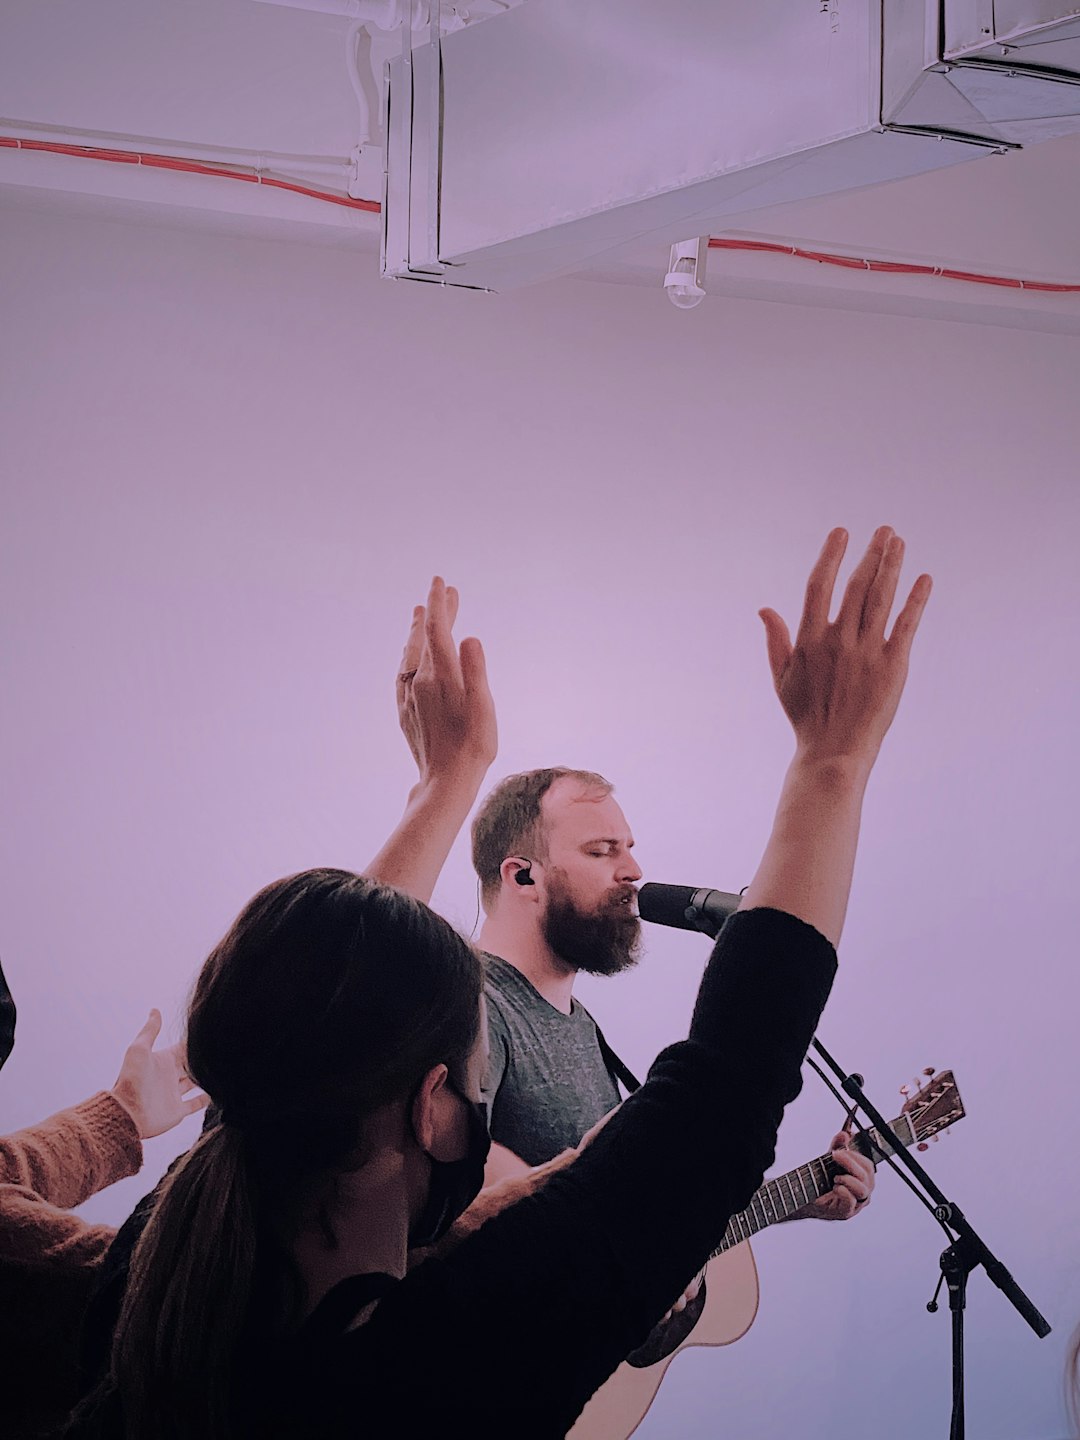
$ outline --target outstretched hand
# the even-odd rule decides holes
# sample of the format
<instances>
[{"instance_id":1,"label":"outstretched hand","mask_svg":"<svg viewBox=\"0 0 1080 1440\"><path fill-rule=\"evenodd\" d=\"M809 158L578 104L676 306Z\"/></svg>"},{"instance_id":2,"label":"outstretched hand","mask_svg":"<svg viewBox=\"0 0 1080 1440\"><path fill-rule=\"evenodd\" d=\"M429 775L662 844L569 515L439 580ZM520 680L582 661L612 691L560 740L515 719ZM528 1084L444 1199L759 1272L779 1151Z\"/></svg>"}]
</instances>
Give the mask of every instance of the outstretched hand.
<instances>
[{"instance_id":1,"label":"outstretched hand","mask_svg":"<svg viewBox=\"0 0 1080 1440\"><path fill-rule=\"evenodd\" d=\"M886 640L885 632L896 593L904 552L904 541L887 526L878 528L848 583L836 620L828 621L837 576L849 539L845 529L833 529L809 578L802 617L794 645L784 620L771 608L759 612L766 629L769 662L777 694L794 729L800 751L813 760L862 760L872 764L894 716L905 684L912 642L931 590L931 577L922 574L916 581Z\"/></svg>"},{"instance_id":2,"label":"outstretched hand","mask_svg":"<svg viewBox=\"0 0 1080 1440\"><path fill-rule=\"evenodd\" d=\"M498 745L495 709L487 679L484 651L479 639L469 637L455 647L452 632L459 605L458 591L438 577L433 578L426 606L416 606L397 678L397 699L400 724L424 782L486 771L496 756Z\"/></svg>"},{"instance_id":3,"label":"outstretched hand","mask_svg":"<svg viewBox=\"0 0 1080 1440\"><path fill-rule=\"evenodd\" d=\"M399 668L396 687L399 722L419 771L419 783L411 789L404 817L363 873L429 903L446 859L497 751L497 729L494 705L487 680L484 652L479 640L469 637L456 648L452 633L458 607L458 592L435 576L425 606L416 606Z\"/></svg>"},{"instance_id":4,"label":"outstretched hand","mask_svg":"<svg viewBox=\"0 0 1080 1440\"><path fill-rule=\"evenodd\" d=\"M187 1072L183 1046L179 1044L160 1050L153 1049L162 1027L162 1016L155 1008L127 1050L112 1094L131 1115L141 1140L165 1133L187 1116L206 1107L209 1098L203 1093L193 1093L196 1087Z\"/></svg>"}]
</instances>

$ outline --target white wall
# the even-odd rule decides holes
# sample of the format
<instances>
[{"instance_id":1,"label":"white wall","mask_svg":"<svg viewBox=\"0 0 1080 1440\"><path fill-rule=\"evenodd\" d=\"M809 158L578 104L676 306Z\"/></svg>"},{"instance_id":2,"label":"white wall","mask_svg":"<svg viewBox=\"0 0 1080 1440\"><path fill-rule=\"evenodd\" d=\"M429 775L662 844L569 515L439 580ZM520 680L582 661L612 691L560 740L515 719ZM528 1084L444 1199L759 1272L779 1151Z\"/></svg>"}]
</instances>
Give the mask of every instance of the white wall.
<instances>
[{"instance_id":1,"label":"white wall","mask_svg":"<svg viewBox=\"0 0 1080 1440\"><path fill-rule=\"evenodd\" d=\"M1080 1315L1074 1156L1077 636L1076 340L1000 330L734 302L676 313L657 292L570 282L500 299L381 284L365 257L12 210L4 216L2 631L3 960L20 1007L18 1045L0 1081L0 1127L23 1125L112 1081L123 1046L155 1002L175 1019L197 964L257 884L310 863L364 864L397 817L411 773L393 714L393 675L410 609L437 568L463 589L463 631L483 636L504 737L497 772L556 762L599 768L615 781L649 878L738 888L750 878L790 745L768 682L757 608L796 613L805 574L827 528L843 522L861 542L883 520L907 535L912 568L937 577L904 704L873 784L840 975L821 1035L894 1114L897 1086L925 1064L955 1067L970 1116L925 1158L1056 1328L1040 1343L980 1275L969 1292L969 1433L981 1440L1053 1440L1065 1430L1059 1395L1064 1338ZM762 1312L737 1348L681 1357L639 1435L909 1439L948 1433L948 1315L926 1316L942 1240L893 1175L883 1174L871 1210L853 1226L787 1226L756 1241ZM581 987L612 1040L637 1067L684 1028L706 947L693 936L657 933L637 974ZM821 1152L836 1125L835 1105L811 1076L780 1137L783 1168ZM108 1190L85 1213L118 1222L193 1129L151 1145L145 1176ZM467 931L475 898L462 845L436 900Z\"/></svg>"}]
</instances>

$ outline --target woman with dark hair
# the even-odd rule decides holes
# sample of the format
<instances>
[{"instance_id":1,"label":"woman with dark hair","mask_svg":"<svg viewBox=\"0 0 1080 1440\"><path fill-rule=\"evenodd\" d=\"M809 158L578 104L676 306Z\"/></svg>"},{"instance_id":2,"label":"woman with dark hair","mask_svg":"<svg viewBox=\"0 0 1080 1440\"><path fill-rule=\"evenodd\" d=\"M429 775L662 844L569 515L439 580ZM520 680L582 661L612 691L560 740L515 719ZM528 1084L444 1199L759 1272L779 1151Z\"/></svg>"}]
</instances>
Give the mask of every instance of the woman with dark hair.
<instances>
[{"instance_id":1,"label":"woman with dark hair","mask_svg":"<svg viewBox=\"0 0 1080 1440\"><path fill-rule=\"evenodd\" d=\"M479 1192L489 1140L479 1093L485 1050L479 962L465 941L417 900L344 871L314 870L268 886L246 908L203 968L188 1016L189 1071L220 1108L220 1118L169 1177L135 1252L116 1335L109 1387L77 1422L74 1433L211 1440L243 1436L563 1436L601 1381L647 1336L720 1241L730 1216L747 1204L771 1161L783 1107L800 1091L800 1067L831 984L852 872L864 787L904 686L910 646L931 586L921 576L886 640L904 546L887 528L878 531L850 580L835 623L827 617L847 534L833 531L811 576L796 644L776 612L762 611L774 683L798 738L771 837L741 912L724 928L702 982L688 1040L663 1051L644 1084L541 1190L498 1214L452 1249L409 1269L409 1252L436 1243Z\"/></svg>"},{"instance_id":2,"label":"woman with dark hair","mask_svg":"<svg viewBox=\"0 0 1080 1440\"><path fill-rule=\"evenodd\" d=\"M480 1085L481 977L476 954L446 922L409 897L345 871L313 870L275 883L256 895L203 966L188 1013L188 1062L220 1109L219 1123L205 1131L166 1185L133 1259L113 1355L130 1434L228 1435L231 1379L256 1378L281 1334L293 1331L337 1280L356 1273L392 1274L406 1248L433 1242L476 1195L487 1147L483 1108L468 1098ZM417 1144L401 1145L405 1111L413 1116ZM444 1134L434 1134L444 1111Z\"/></svg>"}]
</instances>

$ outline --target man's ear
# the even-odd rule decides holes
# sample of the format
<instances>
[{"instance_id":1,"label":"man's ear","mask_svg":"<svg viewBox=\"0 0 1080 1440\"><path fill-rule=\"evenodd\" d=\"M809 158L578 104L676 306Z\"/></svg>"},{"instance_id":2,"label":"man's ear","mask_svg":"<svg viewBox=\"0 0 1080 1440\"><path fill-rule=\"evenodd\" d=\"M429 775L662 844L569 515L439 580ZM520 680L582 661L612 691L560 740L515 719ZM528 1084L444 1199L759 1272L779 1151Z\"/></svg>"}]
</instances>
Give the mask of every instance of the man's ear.
<instances>
[{"instance_id":1,"label":"man's ear","mask_svg":"<svg viewBox=\"0 0 1080 1440\"><path fill-rule=\"evenodd\" d=\"M461 1146L459 1105L447 1083L448 1073L446 1064L439 1063L426 1073L415 1095L412 1106L412 1120L415 1137L423 1150L433 1159L438 1161L458 1159Z\"/></svg>"},{"instance_id":2,"label":"man's ear","mask_svg":"<svg viewBox=\"0 0 1080 1440\"><path fill-rule=\"evenodd\" d=\"M512 892L523 894L525 899L537 899L536 882L533 875L533 862L520 856L512 856L505 859L500 867L500 876L504 886Z\"/></svg>"}]
</instances>

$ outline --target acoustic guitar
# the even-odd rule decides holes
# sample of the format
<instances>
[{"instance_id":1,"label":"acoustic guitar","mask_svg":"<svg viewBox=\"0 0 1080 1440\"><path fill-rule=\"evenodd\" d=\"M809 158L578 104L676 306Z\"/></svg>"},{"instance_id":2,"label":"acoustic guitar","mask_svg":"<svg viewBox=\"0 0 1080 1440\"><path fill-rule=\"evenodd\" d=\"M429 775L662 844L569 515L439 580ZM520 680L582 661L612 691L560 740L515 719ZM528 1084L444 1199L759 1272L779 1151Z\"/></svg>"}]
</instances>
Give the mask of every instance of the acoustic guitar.
<instances>
[{"instance_id":1,"label":"acoustic guitar","mask_svg":"<svg viewBox=\"0 0 1080 1440\"><path fill-rule=\"evenodd\" d=\"M566 1440L628 1440L648 1411L675 1355L690 1345L725 1346L741 1338L752 1325L758 1306L758 1278L748 1239L771 1224L787 1219L802 1207L831 1190L837 1167L828 1154L767 1182L755 1193L748 1208L731 1219L722 1241L709 1260L700 1294L684 1310L656 1329L591 1398ZM934 1074L906 1103L891 1127L904 1146L921 1145L966 1115L951 1071ZM876 1160L894 1149L875 1129L854 1136L851 1147Z\"/></svg>"}]
</instances>

